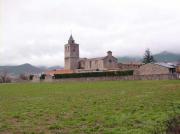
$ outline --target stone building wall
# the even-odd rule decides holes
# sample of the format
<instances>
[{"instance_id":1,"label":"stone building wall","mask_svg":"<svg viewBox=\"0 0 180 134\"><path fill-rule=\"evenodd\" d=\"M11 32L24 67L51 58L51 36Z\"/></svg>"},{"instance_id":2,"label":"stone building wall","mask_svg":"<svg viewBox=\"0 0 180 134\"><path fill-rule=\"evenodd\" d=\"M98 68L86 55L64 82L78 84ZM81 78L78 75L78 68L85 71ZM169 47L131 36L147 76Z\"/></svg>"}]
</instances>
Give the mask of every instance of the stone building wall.
<instances>
[{"instance_id":1,"label":"stone building wall","mask_svg":"<svg viewBox=\"0 0 180 134\"><path fill-rule=\"evenodd\" d=\"M94 70L99 69L100 70L104 69L103 60L99 59L89 59L85 61L85 68L84 69L90 70Z\"/></svg>"},{"instance_id":2,"label":"stone building wall","mask_svg":"<svg viewBox=\"0 0 180 134\"><path fill-rule=\"evenodd\" d=\"M141 75L145 75L160 74L169 74L170 72L169 73L169 68L154 64L149 63L149 64L142 65L138 70L138 74Z\"/></svg>"},{"instance_id":3,"label":"stone building wall","mask_svg":"<svg viewBox=\"0 0 180 134\"><path fill-rule=\"evenodd\" d=\"M107 56L98 58L86 59L88 58L81 59L79 63L80 64L80 68L82 69L89 70L102 70L113 69L118 67L118 63L117 58L116 58L112 56L112 52L110 51L106 52L108 53Z\"/></svg>"},{"instance_id":4,"label":"stone building wall","mask_svg":"<svg viewBox=\"0 0 180 134\"><path fill-rule=\"evenodd\" d=\"M108 56L104 59L103 64L104 64L104 68L109 69L113 69L118 67L118 62L116 58L112 56Z\"/></svg>"},{"instance_id":5,"label":"stone building wall","mask_svg":"<svg viewBox=\"0 0 180 134\"><path fill-rule=\"evenodd\" d=\"M75 57L70 57L72 58L65 58L65 69L68 70L73 70L77 69L79 65L78 62L79 58Z\"/></svg>"},{"instance_id":6,"label":"stone building wall","mask_svg":"<svg viewBox=\"0 0 180 134\"><path fill-rule=\"evenodd\" d=\"M176 72L179 73L180 73L180 66L179 64L176 68Z\"/></svg>"},{"instance_id":7,"label":"stone building wall","mask_svg":"<svg viewBox=\"0 0 180 134\"><path fill-rule=\"evenodd\" d=\"M123 63L125 64L119 63L118 66L120 70L138 70L140 67L141 66L144 64L138 64L128 63L130 64Z\"/></svg>"}]
</instances>

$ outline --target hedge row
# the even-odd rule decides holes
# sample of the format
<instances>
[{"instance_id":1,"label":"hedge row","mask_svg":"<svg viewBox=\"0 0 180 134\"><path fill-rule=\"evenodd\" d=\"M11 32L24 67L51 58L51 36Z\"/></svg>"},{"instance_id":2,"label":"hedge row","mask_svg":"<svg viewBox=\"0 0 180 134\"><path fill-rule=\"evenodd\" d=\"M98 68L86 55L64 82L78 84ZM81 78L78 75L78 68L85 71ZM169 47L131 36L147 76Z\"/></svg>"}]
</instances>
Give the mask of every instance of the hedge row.
<instances>
[{"instance_id":1,"label":"hedge row","mask_svg":"<svg viewBox=\"0 0 180 134\"><path fill-rule=\"evenodd\" d=\"M90 77L101 77L116 76L124 76L133 75L133 70L129 70L127 71L118 71L104 72L95 72L81 73L64 74L55 74L54 77L55 79L68 78L75 78Z\"/></svg>"}]
</instances>

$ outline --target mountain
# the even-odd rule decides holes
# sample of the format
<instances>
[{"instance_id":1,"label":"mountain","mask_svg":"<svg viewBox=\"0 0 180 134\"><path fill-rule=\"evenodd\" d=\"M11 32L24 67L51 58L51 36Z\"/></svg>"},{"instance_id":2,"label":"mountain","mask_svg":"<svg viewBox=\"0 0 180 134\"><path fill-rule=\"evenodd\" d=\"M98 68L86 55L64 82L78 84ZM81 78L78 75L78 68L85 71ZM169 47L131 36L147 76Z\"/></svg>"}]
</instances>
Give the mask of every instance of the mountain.
<instances>
[{"instance_id":1,"label":"mountain","mask_svg":"<svg viewBox=\"0 0 180 134\"><path fill-rule=\"evenodd\" d=\"M4 72L5 71L10 74L16 75L28 73L34 74L35 73L40 73L44 72L44 69L41 69L37 67L33 66L30 64L26 64L28 63L16 66L0 66L0 72Z\"/></svg>"},{"instance_id":2,"label":"mountain","mask_svg":"<svg viewBox=\"0 0 180 134\"><path fill-rule=\"evenodd\" d=\"M122 57L118 57L118 62L122 63L126 63L129 62L127 63L132 62L137 62L141 61L142 58L138 56L133 57L129 56L126 56Z\"/></svg>"},{"instance_id":3,"label":"mountain","mask_svg":"<svg viewBox=\"0 0 180 134\"><path fill-rule=\"evenodd\" d=\"M39 66L40 69L47 70L51 70L64 69L62 68L64 67L60 66L56 65L58 66L49 66L51 67L43 66Z\"/></svg>"},{"instance_id":4,"label":"mountain","mask_svg":"<svg viewBox=\"0 0 180 134\"><path fill-rule=\"evenodd\" d=\"M155 54L154 57L155 61L160 62L171 62L180 61L180 54L171 53L171 52L164 51L158 54Z\"/></svg>"},{"instance_id":5,"label":"mountain","mask_svg":"<svg viewBox=\"0 0 180 134\"><path fill-rule=\"evenodd\" d=\"M156 62L175 62L180 61L180 54L178 54L166 51L163 51L163 52L156 54L153 55ZM142 55L142 57L138 56L133 57L131 56L125 56L123 57L118 57L118 61L122 63L131 62L138 62L142 61L143 57Z\"/></svg>"},{"instance_id":6,"label":"mountain","mask_svg":"<svg viewBox=\"0 0 180 134\"><path fill-rule=\"evenodd\" d=\"M52 66L47 68L48 70L52 70L63 69L63 67L61 66Z\"/></svg>"}]
</instances>

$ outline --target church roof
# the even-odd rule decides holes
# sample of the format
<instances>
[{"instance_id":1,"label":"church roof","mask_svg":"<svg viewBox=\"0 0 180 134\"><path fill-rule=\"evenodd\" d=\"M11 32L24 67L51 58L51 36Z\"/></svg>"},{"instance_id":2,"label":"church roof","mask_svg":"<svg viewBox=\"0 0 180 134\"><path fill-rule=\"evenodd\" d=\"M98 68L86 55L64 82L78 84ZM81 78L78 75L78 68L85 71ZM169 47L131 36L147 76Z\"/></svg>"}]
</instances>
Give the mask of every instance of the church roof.
<instances>
[{"instance_id":1,"label":"church roof","mask_svg":"<svg viewBox=\"0 0 180 134\"><path fill-rule=\"evenodd\" d=\"M105 56L106 57L101 57L93 58L87 59L90 60L101 60L107 57Z\"/></svg>"},{"instance_id":2,"label":"church roof","mask_svg":"<svg viewBox=\"0 0 180 134\"><path fill-rule=\"evenodd\" d=\"M69 40L74 40L72 35L71 33Z\"/></svg>"},{"instance_id":3,"label":"church roof","mask_svg":"<svg viewBox=\"0 0 180 134\"><path fill-rule=\"evenodd\" d=\"M75 40L73 38L72 33L69 38L68 43L71 44L75 42Z\"/></svg>"},{"instance_id":4,"label":"church roof","mask_svg":"<svg viewBox=\"0 0 180 134\"><path fill-rule=\"evenodd\" d=\"M103 60L108 57L106 56L102 57L98 57L92 58L80 58L79 62L80 61L91 60ZM118 59L113 56L112 57L116 59Z\"/></svg>"},{"instance_id":5,"label":"church roof","mask_svg":"<svg viewBox=\"0 0 180 134\"><path fill-rule=\"evenodd\" d=\"M105 57L101 57L93 58L80 58L80 61L89 60L104 60L102 59L106 58L106 55Z\"/></svg>"}]
</instances>

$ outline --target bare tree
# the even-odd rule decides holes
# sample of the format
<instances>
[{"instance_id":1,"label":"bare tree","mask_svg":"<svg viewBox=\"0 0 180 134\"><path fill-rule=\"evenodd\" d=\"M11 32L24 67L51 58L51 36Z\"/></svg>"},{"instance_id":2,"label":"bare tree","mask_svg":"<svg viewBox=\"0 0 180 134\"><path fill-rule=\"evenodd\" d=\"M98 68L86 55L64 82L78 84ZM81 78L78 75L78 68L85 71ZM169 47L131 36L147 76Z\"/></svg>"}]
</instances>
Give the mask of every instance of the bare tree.
<instances>
[{"instance_id":1,"label":"bare tree","mask_svg":"<svg viewBox=\"0 0 180 134\"><path fill-rule=\"evenodd\" d=\"M7 71L2 71L4 72L0 72L0 82L3 83L7 83L11 82L11 79L8 75Z\"/></svg>"},{"instance_id":2,"label":"bare tree","mask_svg":"<svg viewBox=\"0 0 180 134\"><path fill-rule=\"evenodd\" d=\"M21 80L28 80L30 78L28 76L24 74L20 74L19 77Z\"/></svg>"}]
</instances>

